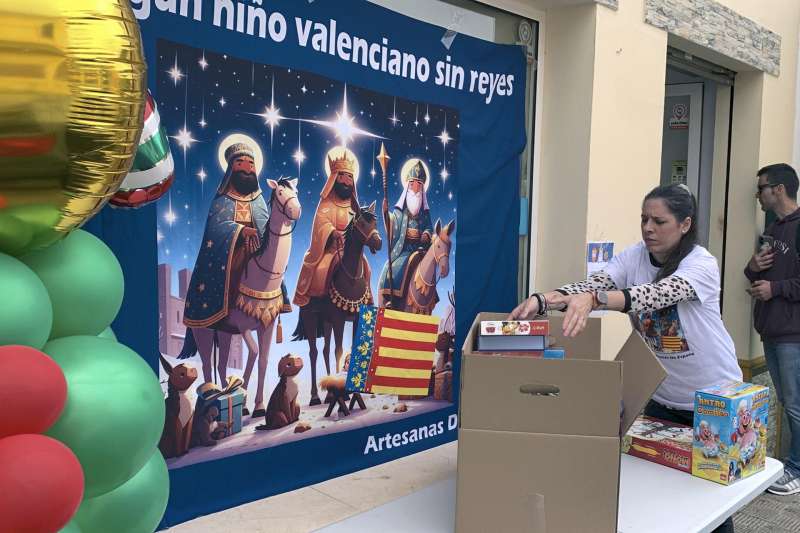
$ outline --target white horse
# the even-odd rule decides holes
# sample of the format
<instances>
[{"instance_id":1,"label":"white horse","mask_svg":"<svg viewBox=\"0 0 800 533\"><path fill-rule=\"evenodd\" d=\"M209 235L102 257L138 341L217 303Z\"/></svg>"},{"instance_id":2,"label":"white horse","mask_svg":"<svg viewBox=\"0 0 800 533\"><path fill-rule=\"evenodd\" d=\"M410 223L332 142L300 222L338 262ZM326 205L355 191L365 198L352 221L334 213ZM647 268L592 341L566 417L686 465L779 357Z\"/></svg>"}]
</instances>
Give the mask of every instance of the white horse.
<instances>
[{"instance_id":1,"label":"white horse","mask_svg":"<svg viewBox=\"0 0 800 533\"><path fill-rule=\"evenodd\" d=\"M254 363L258 359L258 380L253 417L265 416L264 393L267 364L275 321L283 306L282 282L290 256L294 226L301 214L301 207L297 194L297 179L276 181L268 180L268 186L274 190L271 199L271 211L268 234L263 237L269 240L262 254L253 257L246 266L241 279L236 307L230 313L231 321L237 325L248 348L248 357L244 375L245 387L248 387ZM252 331L257 332L258 344L253 340Z\"/></svg>"},{"instance_id":2,"label":"white horse","mask_svg":"<svg viewBox=\"0 0 800 533\"><path fill-rule=\"evenodd\" d=\"M254 364L258 358L258 383L252 416L265 416L264 391L267 364L275 320L280 313L283 305L282 282L289 260L295 223L301 217L301 207L297 194L297 179L266 180L272 191L270 202L270 218L259 251L248 260L244 268L239 287L229 287L229 293L238 295L235 303L226 318L209 328L191 328L191 340L187 334L187 342L195 342L202 361L204 378L208 383L212 373L211 359L215 347L219 350L218 370L222 387L226 384L227 366L232 335L231 329L239 331L248 348L248 358L244 375L244 386L248 386ZM183 350L189 358L194 353L190 344ZM253 331L257 333L257 344L252 335Z\"/></svg>"}]
</instances>

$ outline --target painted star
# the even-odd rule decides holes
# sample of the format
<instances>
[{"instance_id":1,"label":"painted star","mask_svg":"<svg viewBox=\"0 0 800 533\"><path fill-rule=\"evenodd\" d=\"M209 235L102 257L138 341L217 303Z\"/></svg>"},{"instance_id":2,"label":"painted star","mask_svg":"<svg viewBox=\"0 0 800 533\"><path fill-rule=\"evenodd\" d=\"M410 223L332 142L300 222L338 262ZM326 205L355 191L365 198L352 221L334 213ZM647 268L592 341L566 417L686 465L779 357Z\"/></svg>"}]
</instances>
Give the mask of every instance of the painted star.
<instances>
[{"instance_id":1,"label":"painted star","mask_svg":"<svg viewBox=\"0 0 800 533\"><path fill-rule=\"evenodd\" d=\"M280 114L280 109L276 108L274 104L265 108L264 112L256 115L263 118L266 125L269 125L271 130L278 125L281 119L284 118Z\"/></svg>"},{"instance_id":2,"label":"painted star","mask_svg":"<svg viewBox=\"0 0 800 533\"><path fill-rule=\"evenodd\" d=\"M449 173L446 168L443 168L440 174L441 177L443 181L447 181L445 180L449 177Z\"/></svg>"},{"instance_id":3,"label":"painted star","mask_svg":"<svg viewBox=\"0 0 800 533\"><path fill-rule=\"evenodd\" d=\"M209 65L204 55L198 60L198 63L200 67L203 71L205 71Z\"/></svg>"},{"instance_id":4,"label":"painted star","mask_svg":"<svg viewBox=\"0 0 800 533\"><path fill-rule=\"evenodd\" d=\"M250 113L253 115L261 117L264 121L265 125L269 126L270 132L270 142L271 144L274 136L274 130L284 118L280 113L280 109L275 106L275 81L273 76L272 82L271 95L271 101L269 106L265 108L264 113Z\"/></svg>"},{"instance_id":5,"label":"painted star","mask_svg":"<svg viewBox=\"0 0 800 533\"><path fill-rule=\"evenodd\" d=\"M442 142L443 146L446 146L452 138L450 136L446 129L444 129L440 135L436 136Z\"/></svg>"},{"instance_id":6,"label":"painted star","mask_svg":"<svg viewBox=\"0 0 800 533\"><path fill-rule=\"evenodd\" d=\"M165 214L164 213L164 218L167 223L171 226L177 221L177 217L176 213L172 210L171 206ZM166 252L169 253L169 251Z\"/></svg>"},{"instance_id":7,"label":"painted star","mask_svg":"<svg viewBox=\"0 0 800 533\"><path fill-rule=\"evenodd\" d=\"M171 137L176 140L178 144L184 151L184 153L190 148L193 143L198 142L197 140L193 138L191 133L185 126L177 133L179 134Z\"/></svg>"},{"instance_id":8,"label":"painted star","mask_svg":"<svg viewBox=\"0 0 800 533\"><path fill-rule=\"evenodd\" d=\"M339 139L341 144L345 146L357 136L364 136L383 139L382 137L360 128L355 122L355 117L351 116L349 112L347 96L347 88L345 85L343 96L343 100L341 110L336 112L336 116L335 120L325 121L310 119L299 119L303 122L306 122L330 128L333 132L336 139ZM330 145L330 140L325 142ZM326 105L326 108L330 106Z\"/></svg>"},{"instance_id":9,"label":"painted star","mask_svg":"<svg viewBox=\"0 0 800 533\"><path fill-rule=\"evenodd\" d=\"M227 102L224 97L222 97L219 99L219 103L221 107L223 107L225 106Z\"/></svg>"},{"instance_id":10,"label":"painted star","mask_svg":"<svg viewBox=\"0 0 800 533\"><path fill-rule=\"evenodd\" d=\"M307 91L307 87L304 85L303 85L300 90L305 94Z\"/></svg>"},{"instance_id":11,"label":"painted star","mask_svg":"<svg viewBox=\"0 0 800 533\"><path fill-rule=\"evenodd\" d=\"M393 126L396 126L398 122L400 122L396 114L396 97L394 100L393 109L393 113L389 118L389 119L392 123Z\"/></svg>"},{"instance_id":12,"label":"painted star","mask_svg":"<svg viewBox=\"0 0 800 533\"><path fill-rule=\"evenodd\" d=\"M167 72L169 76L173 81L175 86L186 76L180 69L177 62L177 54L176 54L174 66L169 70Z\"/></svg>"},{"instance_id":13,"label":"painted star","mask_svg":"<svg viewBox=\"0 0 800 533\"><path fill-rule=\"evenodd\" d=\"M306 157L306 156L303 151L302 151L299 147L292 157L296 161L298 165L300 165L305 161Z\"/></svg>"},{"instance_id":14,"label":"painted star","mask_svg":"<svg viewBox=\"0 0 800 533\"><path fill-rule=\"evenodd\" d=\"M197 177L199 178L201 182L204 182L207 177L207 173L205 172L203 168L201 168L197 173Z\"/></svg>"}]
</instances>

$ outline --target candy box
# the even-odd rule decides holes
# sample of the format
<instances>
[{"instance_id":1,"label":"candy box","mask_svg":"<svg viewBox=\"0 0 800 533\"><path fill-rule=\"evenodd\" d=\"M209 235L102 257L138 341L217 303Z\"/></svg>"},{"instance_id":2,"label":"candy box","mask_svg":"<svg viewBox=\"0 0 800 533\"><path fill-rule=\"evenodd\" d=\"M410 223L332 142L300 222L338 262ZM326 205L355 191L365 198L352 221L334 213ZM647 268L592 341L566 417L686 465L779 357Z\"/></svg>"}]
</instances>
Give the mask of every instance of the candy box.
<instances>
[{"instance_id":1,"label":"candy box","mask_svg":"<svg viewBox=\"0 0 800 533\"><path fill-rule=\"evenodd\" d=\"M695 397L692 475L726 485L750 476L764 469L765 464L769 402L769 391L766 387L734 381L695 392Z\"/></svg>"},{"instance_id":2,"label":"candy box","mask_svg":"<svg viewBox=\"0 0 800 533\"><path fill-rule=\"evenodd\" d=\"M501 321L488 320L481 321L476 347L480 351L495 351L510 352L514 351L525 352L537 352L545 350L548 346L549 324L548 320L518 321Z\"/></svg>"},{"instance_id":3,"label":"candy box","mask_svg":"<svg viewBox=\"0 0 800 533\"><path fill-rule=\"evenodd\" d=\"M623 440L621 452L672 468L691 474L693 439L692 428L667 421L642 415L637 418Z\"/></svg>"},{"instance_id":4,"label":"candy box","mask_svg":"<svg viewBox=\"0 0 800 533\"><path fill-rule=\"evenodd\" d=\"M480 323L480 336L506 336L511 335L534 336L545 336L549 335L549 322L545 320L519 321L501 321L487 320Z\"/></svg>"}]
</instances>

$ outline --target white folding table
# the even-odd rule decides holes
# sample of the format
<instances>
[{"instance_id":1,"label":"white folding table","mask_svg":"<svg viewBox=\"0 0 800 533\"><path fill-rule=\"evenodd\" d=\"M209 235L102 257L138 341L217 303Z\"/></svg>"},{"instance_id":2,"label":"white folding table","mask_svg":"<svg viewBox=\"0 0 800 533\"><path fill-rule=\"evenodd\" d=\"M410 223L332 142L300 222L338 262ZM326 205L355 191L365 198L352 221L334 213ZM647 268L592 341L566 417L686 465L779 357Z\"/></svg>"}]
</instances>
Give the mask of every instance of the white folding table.
<instances>
[{"instance_id":1,"label":"white folding table","mask_svg":"<svg viewBox=\"0 0 800 533\"><path fill-rule=\"evenodd\" d=\"M727 487L627 455L622 455L618 533L638 533L709 532L758 496L783 473L783 463L768 457L765 470ZM355 531L380 531L384 533L449 533L454 531L456 482L454 477L319 530L318 533L351 533Z\"/></svg>"}]
</instances>

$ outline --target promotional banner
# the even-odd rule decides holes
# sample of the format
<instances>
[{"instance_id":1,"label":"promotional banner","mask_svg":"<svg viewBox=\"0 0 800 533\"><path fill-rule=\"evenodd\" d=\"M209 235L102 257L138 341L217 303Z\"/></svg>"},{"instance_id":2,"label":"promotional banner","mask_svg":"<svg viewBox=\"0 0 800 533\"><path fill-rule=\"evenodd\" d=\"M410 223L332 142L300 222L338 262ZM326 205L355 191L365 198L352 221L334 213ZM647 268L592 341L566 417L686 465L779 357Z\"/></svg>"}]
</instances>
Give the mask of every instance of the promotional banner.
<instances>
[{"instance_id":1,"label":"promotional banner","mask_svg":"<svg viewBox=\"0 0 800 533\"><path fill-rule=\"evenodd\" d=\"M159 372L167 405L167 420L159 447L167 460L172 488L164 526L411 454L456 439L460 343L477 311L512 309L516 299L519 157L524 148L525 57L522 49L456 35L363 1L132 0L142 28L150 85L174 160L174 184L157 202L134 210L106 209L90 226L112 246L126 272L126 297L114 330ZM373 339L383 358L367 389L345 386L351 360L372 330L353 341L358 322L373 313L382 320ZM151 153L164 155L163 136L153 135Z\"/></svg>"}]
</instances>

